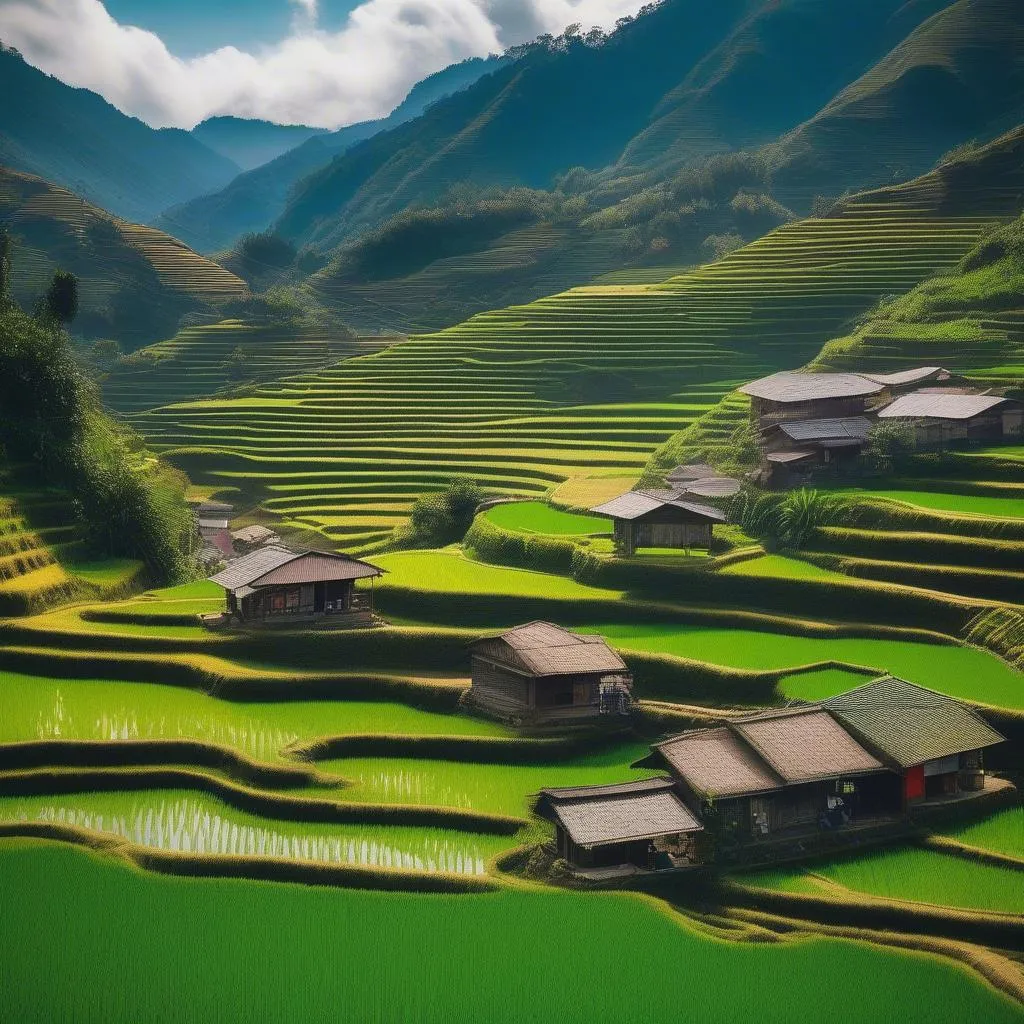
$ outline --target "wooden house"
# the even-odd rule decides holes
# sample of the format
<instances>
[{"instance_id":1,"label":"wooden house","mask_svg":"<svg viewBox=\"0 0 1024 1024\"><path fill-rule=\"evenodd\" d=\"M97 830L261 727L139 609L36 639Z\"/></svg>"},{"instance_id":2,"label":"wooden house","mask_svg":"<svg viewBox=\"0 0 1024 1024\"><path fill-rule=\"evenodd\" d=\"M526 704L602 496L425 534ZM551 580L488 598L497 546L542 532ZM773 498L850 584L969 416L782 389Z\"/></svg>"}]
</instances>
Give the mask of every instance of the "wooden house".
<instances>
[{"instance_id":1,"label":"wooden house","mask_svg":"<svg viewBox=\"0 0 1024 1024\"><path fill-rule=\"evenodd\" d=\"M356 590L356 580L373 579L384 573L379 567L344 554L315 551L296 552L280 546L265 546L236 559L209 580L224 588L226 596L226 614L230 620L245 624L266 626L317 623L341 626L360 626L373 624L372 590Z\"/></svg>"},{"instance_id":2,"label":"wooden house","mask_svg":"<svg viewBox=\"0 0 1024 1024\"><path fill-rule=\"evenodd\" d=\"M810 475L830 466L838 467L848 460L859 456L869 437L872 423L865 415L824 419L784 420L767 425L762 432L761 441L768 473L765 482L771 486L792 486L802 482Z\"/></svg>"},{"instance_id":3,"label":"wooden house","mask_svg":"<svg viewBox=\"0 0 1024 1024\"><path fill-rule=\"evenodd\" d=\"M671 549L710 548L712 542L714 525L727 522L727 516L715 507L688 499L679 491L640 490L628 492L590 510L595 514L611 518L614 524L614 538L617 550L627 557L632 556L639 548L667 548Z\"/></svg>"},{"instance_id":4,"label":"wooden house","mask_svg":"<svg viewBox=\"0 0 1024 1024\"><path fill-rule=\"evenodd\" d=\"M633 677L622 660L600 636L576 634L548 622L532 622L500 634L484 637L471 644L471 676L470 703L487 714L519 724L540 725L555 722L596 719L604 715L629 714Z\"/></svg>"},{"instance_id":5,"label":"wooden house","mask_svg":"<svg viewBox=\"0 0 1024 1024\"><path fill-rule=\"evenodd\" d=\"M1019 403L997 395L968 393L946 389L923 389L899 397L877 413L880 421L905 421L912 431L915 445L921 448L936 447L955 442L996 442L1024 437L1024 408Z\"/></svg>"},{"instance_id":6,"label":"wooden house","mask_svg":"<svg viewBox=\"0 0 1024 1024\"><path fill-rule=\"evenodd\" d=\"M233 557L235 553L232 544L232 539L229 528L230 518L234 511L232 505L218 502L205 502L192 506L198 530L204 546L202 556L204 564L220 563Z\"/></svg>"},{"instance_id":7,"label":"wooden house","mask_svg":"<svg viewBox=\"0 0 1024 1024\"><path fill-rule=\"evenodd\" d=\"M1005 740L979 714L962 702L895 677L886 676L824 701L820 704L900 779L900 791L904 807L929 798L939 798L984 789L984 750Z\"/></svg>"},{"instance_id":8,"label":"wooden house","mask_svg":"<svg viewBox=\"0 0 1024 1024\"><path fill-rule=\"evenodd\" d=\"M666 777L612 785L541 790L536 812L554 823L558 856L568 861L573 867L585 869L630 866L645 869L681 867L699 862L699 852L695 841L704 826L675 793L673 781Z\"/></svg>"},{"instance_id":9,"label":"wooden house","mask_svg":"<svg viewBox=\"0 0 1024 1024\"><path fill-rule=\"evenodd\" d=\"M231 532L232 543L234 550L237 554L247 554L261 547L272 545L280 545L280 538L272 529L260 524L253 524Z\"/></svg>"},{"instance_id":10,"label":"wooden house","mask_svg":"<svg viewBox=\"0 0 1024 1024\"><path fill-rule=\"evenodd\" d=\"M748 838L758 839L796 828L817 828L841 802L851 815L866 806L874 812L897 813L900 806L898 781L880 759L862 746L825 709L813 706L767 711L732 719L723 727L686 732L654 748L692 806L714 812L720 821L729 821Z\"/></svg>"},{"instance_id":11,"label":"wooden house","mask_svg":"<svg viewBox=\"0 0 1024 1024\"><path fill-rule=\"evenodd\" d=\"M875 411L888 403L896 396L925 383L947 383L953 376L942 367L922 367L891 374L849 373L812 373L793 371L783 371L752 382L738 389L751 398L751 418L759 430L764 430L777 423L788 420L829 420L861 416Z\"/></svg>"}]
</instances>

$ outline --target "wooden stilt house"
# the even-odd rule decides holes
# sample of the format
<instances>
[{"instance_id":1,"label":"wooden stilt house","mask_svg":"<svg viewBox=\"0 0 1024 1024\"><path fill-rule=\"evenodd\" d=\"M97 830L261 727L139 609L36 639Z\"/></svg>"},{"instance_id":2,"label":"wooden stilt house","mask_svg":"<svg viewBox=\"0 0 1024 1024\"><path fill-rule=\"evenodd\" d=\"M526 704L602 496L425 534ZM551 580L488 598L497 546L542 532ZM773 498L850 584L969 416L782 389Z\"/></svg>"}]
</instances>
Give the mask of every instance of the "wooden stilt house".
<instances>
[{"instance_id":1,"label":"wooden stilt house","mask_svg":"<svg viewBox=\"0 0 1024 1024\"><path fill-rule=\"evenodd\" d=\"M614 537L617 550L626 557L630 557L642 548L679 549L699 548L706 549L711 547L714 525L727 522L727 516L716 507L691 500L680 491L641 490L629 492L591 509L594 514L611 518L614 524Z\"/></svg>"}]
</instances>

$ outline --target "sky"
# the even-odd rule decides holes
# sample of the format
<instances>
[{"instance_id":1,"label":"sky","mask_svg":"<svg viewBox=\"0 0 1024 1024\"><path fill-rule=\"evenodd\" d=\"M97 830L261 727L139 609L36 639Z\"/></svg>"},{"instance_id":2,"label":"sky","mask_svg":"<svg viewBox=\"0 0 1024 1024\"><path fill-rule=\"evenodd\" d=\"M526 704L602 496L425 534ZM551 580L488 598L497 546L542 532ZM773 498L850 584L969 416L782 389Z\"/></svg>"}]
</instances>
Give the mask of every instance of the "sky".
<instances>
[{"instance_id":1,"label":"sky","mask_svg":"<svg viewBox=\"0 0 1024 1024\"><path fill-rule=\"evenodd\" d=\"M570 23L611 28L619 17L635 13L645 0L201 0L0 0L0 41L21 51L30 63L72 85L93 89L120 109L155 126L190 127L209 116L225 114L332 128L388 114L418 80L458 60L495 53L549 31L557 35Z\"/></svg>"}]
</instances>

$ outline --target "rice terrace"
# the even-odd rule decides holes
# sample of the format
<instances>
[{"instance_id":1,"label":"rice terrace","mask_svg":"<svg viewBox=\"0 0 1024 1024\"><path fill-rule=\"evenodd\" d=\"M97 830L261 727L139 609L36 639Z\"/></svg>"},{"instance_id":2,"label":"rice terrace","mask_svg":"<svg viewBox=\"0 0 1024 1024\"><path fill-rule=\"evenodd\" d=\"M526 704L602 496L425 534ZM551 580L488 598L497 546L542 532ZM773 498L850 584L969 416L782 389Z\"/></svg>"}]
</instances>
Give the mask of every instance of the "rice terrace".
<instances>
[{"instance_id":1,"label":"rice terrace","mask_svg":"<svg viewBox=\"0 0 1024 1024\"><path fill-rule=\"evenodd\" d=\"M412 1024L717 1022L957 1024L1024 1020L1024 13L1018 0L660 0L647 4L290 2L228 4L0 1L0 632L0 1021L4 1024L340 1021Z\"/></svg>"}]
</instances>

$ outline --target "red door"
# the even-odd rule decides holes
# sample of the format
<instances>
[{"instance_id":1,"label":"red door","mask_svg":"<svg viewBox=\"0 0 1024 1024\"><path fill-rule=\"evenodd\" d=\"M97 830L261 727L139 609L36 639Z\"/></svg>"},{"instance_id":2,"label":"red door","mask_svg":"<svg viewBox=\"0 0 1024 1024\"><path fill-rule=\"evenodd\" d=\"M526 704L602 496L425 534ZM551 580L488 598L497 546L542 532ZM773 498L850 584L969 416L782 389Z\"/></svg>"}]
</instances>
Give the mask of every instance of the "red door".
<instances>
[{"instance_id":1,"label":"red door","mask_svg":"<svg viewBox=\"0 0 1024 1024\"><path fill-rule=\"evenodd\" d=\"M904 776L904 798L907 802L923 798L925 794L925 786L924 765L920 764L906 769Z\"/></svg>"}]
</instances>

